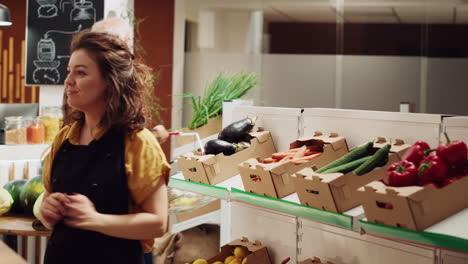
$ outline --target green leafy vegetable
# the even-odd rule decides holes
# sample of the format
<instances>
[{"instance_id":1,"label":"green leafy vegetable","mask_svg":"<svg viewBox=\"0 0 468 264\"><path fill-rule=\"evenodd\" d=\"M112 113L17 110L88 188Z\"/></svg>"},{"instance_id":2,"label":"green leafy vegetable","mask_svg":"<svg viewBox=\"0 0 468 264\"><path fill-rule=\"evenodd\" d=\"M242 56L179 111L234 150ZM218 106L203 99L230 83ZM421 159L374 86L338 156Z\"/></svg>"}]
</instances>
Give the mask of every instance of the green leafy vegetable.
<instances>
[{"instance_id":1,"label":"green leafy vegetable","mask_svg":"<svg viewBox=\"0 0 468 264\"><path fill-rule=\"evenodd\" d=\"M239 73L231 74L221 73L210 83L209 83L205 89L202 97L198 96L196 97L191 94L184 94L183 97L191 99L191 103L194 111L192 119L187 127L190 129L194 129L207 124L209 119L217 116L222 113L222 104L224 100L238 99L245 95L248 91L257 85L259 81L257 75L253 73Z\"/></svg>"}]
</instances>

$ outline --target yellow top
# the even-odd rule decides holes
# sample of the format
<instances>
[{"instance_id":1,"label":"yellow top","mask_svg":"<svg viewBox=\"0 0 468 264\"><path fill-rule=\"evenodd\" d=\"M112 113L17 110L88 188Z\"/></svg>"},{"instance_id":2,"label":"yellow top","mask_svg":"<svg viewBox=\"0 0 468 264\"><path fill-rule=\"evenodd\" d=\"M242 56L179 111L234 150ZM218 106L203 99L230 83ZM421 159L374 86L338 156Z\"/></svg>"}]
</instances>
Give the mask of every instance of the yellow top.
<instances>
[{"instance_id":1,"label":"yellow top","mask_svg":"<svg viewBox=\"0 0 468 264\"><path fill-rule=\"evenodd\" d=\"M135 203L135 207L130 209L131 213L141 212L141 204L155 188L162 176L168 184L170 167L158 142L152 133L147 128L140 131L133 133L125 137L125 167L128 180L128 186L131 197ZM45 160L43 168L43 184L47 191L51 193L51 186L50 182L52 165L56 152L67 138L72 145L79 145L81 126L80 122L75 122L61 129L51 146L51 149ZM144 252L151 252L155 240L150 240L141 240L141 244ZM97 140L103 136L107 129L98 129L93 138Z\"/></svg>"}]
</instances>

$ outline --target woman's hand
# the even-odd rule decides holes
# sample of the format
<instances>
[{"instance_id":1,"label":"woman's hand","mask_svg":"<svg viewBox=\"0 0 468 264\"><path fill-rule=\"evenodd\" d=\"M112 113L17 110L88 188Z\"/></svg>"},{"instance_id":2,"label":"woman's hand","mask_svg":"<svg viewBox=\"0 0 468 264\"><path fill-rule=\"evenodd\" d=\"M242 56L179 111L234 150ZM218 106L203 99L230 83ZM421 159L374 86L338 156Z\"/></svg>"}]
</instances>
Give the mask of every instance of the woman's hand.
<instances>
[{"instance_id":1,"label":"woman's hand","mask_svg":"<svg viewBox=\"0 0 468 264\"><path fill-rule=\"evenodd\" d=\"M69 200L65 194L57 192L51 193L45 192L44 197L40 210L41 219L43 223L46 227L50 229L59 221L60 221L65 214L65 204L69 202Z\"/></svg>"},{"instance_id":2,"label":"woman's hand","mask_svg":"<svg viewBox=\"0 0 468 264\"><path fill-rule=\"evenodd\" d=\"M70 201L71 202L66 204L66 211L65 216L64 223L72 227L82 229L91 230L95 227L98 222L98 218L100 214L97 212L91 200L87 197L81 194L75 194L67 196Z\"/></svg>"}]
</instances>

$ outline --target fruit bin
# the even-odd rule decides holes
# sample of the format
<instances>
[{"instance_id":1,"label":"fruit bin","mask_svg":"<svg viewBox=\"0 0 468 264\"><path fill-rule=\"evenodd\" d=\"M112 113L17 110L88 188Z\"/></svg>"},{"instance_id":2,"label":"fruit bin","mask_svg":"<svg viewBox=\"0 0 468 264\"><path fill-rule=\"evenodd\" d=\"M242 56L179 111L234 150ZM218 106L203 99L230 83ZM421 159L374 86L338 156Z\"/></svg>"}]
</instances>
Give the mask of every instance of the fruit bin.
<instances>
[{"instance_id":1,"label":"fruit bin","mask_svg":"<svg viewBox=\"0 0 468 264\"><path fill-rule=\"evenodd\" d=\"M423 230L432 225L468 207L468 199L466 199L466 192L468 189L468 177L465 176L442 188L437 188L433 185L400 187L394 187L388 186L380 181L374 181L358 189L360 193L365 214L368 221L393 226L419 231Z\"/></svg>"},{"instance_id":2,"label":"fruit bin","mask_svg":"<svg viewBox=\"0 0 468 264\"><path fill-rule=\"evenodd\" d=\"M246 260L241 260L241 264L270 264L272 263L268 254L268 250L260 241L256 240L255 242L250 242L245 236L241 239L235 240L221 247L221 252L217 255L207 260L208 263L214 263L218 261L225 263L225 259L230 256L232 256L236 253L235 251L236 247L242 247L248 249L248 254L245 256Z\"/></svg>"},{"instance_id":3,"label":"fruit bin","mask_svg":"<svg viewBox=\"0 0 468 264\"><path fill-rule=\"evenodd\" d=\"M319 168L328 163L339 158L348 152L348 149L345 138L339 136L335 133L331 133L328 137L319 132L315 132L314 136L301 138L296 140L290 144L290 149L298 148L304 146L316 146L322 151L321 155L302 164L297 165L291 162L263 163L260 159L253 158L241 163L238 168L242 179L245 191L275 198L282 198L294 192L295 188L290 178L290 174L307 167L315 166Z\"/></svg>"},{"instance_id":4,"label":"fruit bin","mask_svg":"<svg viewBox=\"0 0 468 264\"><path fill-rule=\"evenodd\" d=\"M238 174L238 164L250 158L260 157L265 158L269 156L276 151L271 135L269 131L260 131L249 133L253 138L251 139L249 147L230 156L226 156L222 153L215 155L205 155L201 152L195 151L184 154L178 157L178 164L186 180L213 185L228 179Z\"/></svg>"},{"instance_id":5,"label":"fruit bin","mask_svg":"<svg viewBox=\"0 0 468 264\"><path fill-rule=\"evenodd\" d=\"M404 153L411 146L398 139L391 144L388 160L384 165L358 177L354 172L321 174L315 172L316 168L305 168L291 175L301 204L338 213L342 213L361 204L361 202L357 188L375 180L383 179L389 166L395 162L399 161ZM388 144L387 139L379 137L373 143L373 147L374 151Z\"/></svg>"}]
</instances>

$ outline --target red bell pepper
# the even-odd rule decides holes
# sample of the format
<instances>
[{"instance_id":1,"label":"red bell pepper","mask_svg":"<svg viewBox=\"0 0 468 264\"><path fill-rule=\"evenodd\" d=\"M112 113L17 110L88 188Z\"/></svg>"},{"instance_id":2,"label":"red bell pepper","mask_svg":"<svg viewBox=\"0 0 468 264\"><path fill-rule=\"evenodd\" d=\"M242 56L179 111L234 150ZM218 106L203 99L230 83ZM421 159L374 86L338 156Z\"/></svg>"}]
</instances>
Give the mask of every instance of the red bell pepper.
<instances>
[{"instance_id":1,"label":"red bell pepper","mask_svg":"<svg viewBox=\"0 0 468 264\"><path fill-rule=\"evenodd\" d=\"M444 187L455 182L456 180L457 179L450 178L446 178L441 184L442 187Z\"/></svg>"},{"instance_id":2,"label":"red bell pepper","mask_svg":"<svg viewBox=\"0 0 468 264\"><path fill-rule=\"evenodd\" d=\"M468 160L465 161L460 163L456 165L453 165L449 166L448 171L448 177L455 178L457 178L461 176L465 176L468 175Z\"/></svg>"},{"instance_id":3,"label":"red bell pepper","mask_svg":"<svg viewBox=\"0 0 468 264\"><path fill-rule=\"evenodd\" d=\"M418 178L418 170L416 166L413 162L406 160L402 160L394 163L388 168L387 173L388 177L387 181L390 186L400 187L407 186L416 185Z\"/></svg>"},{"instance_id":4,"label":"red bell pepper","mask_svg":"<svg viewBox=\"0 0 468 264\"><path fill-rule=\"evenodd\" d=\"M427 142L422 141L417 141L406 151L402 158L402 160L407 160L414 163L418 167L420 163L431 151L430 147Z\"/></svg>"},{"instance_id":5,"label":"red bell pepper","mask_svg":"<svg viewBox=\"0 0 468 264\"><path fill-rule=\"evenodd\" d=\"M448 136L446 132L444 132L446 139L447 140L446 145L442 144L439 145L436 152L438 156L439 156L443 159L450 165L456 165L461 163L467 160L468 150L467 145L462 141L457 140L451 141Z\"/></svg>"},{"instance_id":6,"label":"red bell pepper","mask_svg":"<svg viewBox=\"0 0 468 264\"><path fill-rule=\"evenodd\" d=\"M443 159L436 155L430 155L423 159L418 169L418 181L422 186L426 183L439 183L443 182L446 177L447 177L448 167L446 163Z\"/></svg>"}]
</instances>

